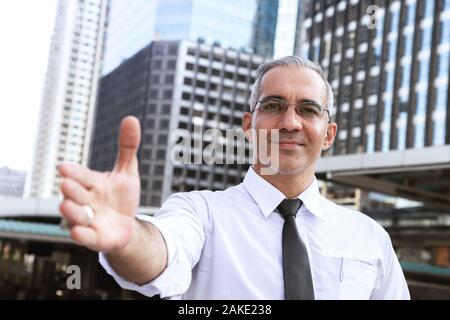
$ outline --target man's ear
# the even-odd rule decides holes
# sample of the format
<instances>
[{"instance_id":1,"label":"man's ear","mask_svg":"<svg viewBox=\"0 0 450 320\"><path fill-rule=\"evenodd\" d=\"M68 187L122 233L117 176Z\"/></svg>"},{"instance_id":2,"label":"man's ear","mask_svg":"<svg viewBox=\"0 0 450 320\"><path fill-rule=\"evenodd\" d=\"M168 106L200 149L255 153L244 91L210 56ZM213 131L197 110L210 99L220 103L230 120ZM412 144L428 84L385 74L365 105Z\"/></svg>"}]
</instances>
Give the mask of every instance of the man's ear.
<instances>
[{"instance_id":1,"label":"man's ear","mask_svg":"<svg viewBox=\"0 0 450 320\"><path fill-rule=\"evenodd\" d=\"M323 143L322 148L324 151L330 148L334 141L336 135L337 129L337 124L335 123L328 123L327 125L327 129L326 136Z\"/></svg>"},{"instance_id":2,"label":"man's ear","mask_svg":"<svg viewBox=\"0 0 450 320\"><path fill-rule=\"evenodd\" d=\"M246 139L250 142L254 141L253 140L252 130L252 113L248 112L246 112L243 114L242 123L242 129L245 135Z\"/></svg>"}]
</instances>

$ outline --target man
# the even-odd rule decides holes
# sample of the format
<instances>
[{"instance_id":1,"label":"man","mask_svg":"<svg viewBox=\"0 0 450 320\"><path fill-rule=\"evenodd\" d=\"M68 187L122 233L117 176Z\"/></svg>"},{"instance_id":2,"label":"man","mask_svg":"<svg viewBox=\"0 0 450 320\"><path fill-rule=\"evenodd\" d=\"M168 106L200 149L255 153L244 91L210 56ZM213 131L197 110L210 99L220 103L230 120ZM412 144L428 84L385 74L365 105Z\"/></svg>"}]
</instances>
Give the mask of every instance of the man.
<instances>
[{"instance_id":1,"label":"man","mask_svg":"<svg viewBox=\"0 0 450 320\"><path fill-rule=\"evenodd\" d=\"M332 145L336 134L336 123L331 123L329 110L333 103L332 91L320 67L309 61L298 57L286 57L261 65L257 72L250 103L250 112L244 113L242 129L257 146L270 143L269 154L276 166L267 171L259 157L248 172L243 183L221 192L199 191L174 194L164 203L155 217L134 216L138 206L140 187L136 154L140 139L139 123L134 117L127 117L122 121L119 138L119 154L114 169L109 173L101 173L70 164L60 165L60 172L64 179L61 187L65 198L60 207L63 216L72 224L71 237L81 244L100 253L100 262L122 287L138 291L149 296L158 294L162 297L193 299L409 299L408 287L388 235L377 223L363 214L340 207L320 196L314 173L315 165L321 153ZM266 135L254 134L266 131Z\"/></svg>"}]
</instances>

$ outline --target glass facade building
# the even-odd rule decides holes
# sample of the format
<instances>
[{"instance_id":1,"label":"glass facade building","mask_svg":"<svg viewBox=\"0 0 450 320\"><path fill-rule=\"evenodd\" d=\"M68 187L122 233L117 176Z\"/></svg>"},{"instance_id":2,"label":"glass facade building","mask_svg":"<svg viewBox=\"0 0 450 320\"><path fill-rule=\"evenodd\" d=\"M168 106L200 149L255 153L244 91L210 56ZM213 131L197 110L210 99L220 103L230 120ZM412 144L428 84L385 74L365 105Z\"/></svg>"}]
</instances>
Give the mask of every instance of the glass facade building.
<instances>
[{"instance_id":1,"label":"glass facade building","mask_svg":"<svg viewBox=\"0 0 450 320\"><path fill-rule=\"evenodd\" d=\"M107 39L104 69L104 75L116 67L125 59L130 57L154 40L187 40L204 42L211 45L215 43L223 47L228 47L256 53L263 56L272 56L277 18L278 0L222 0L218 1L198 0L135 0L131 2L126 0L111 0L110 22Z\"/></svg>"},{"instance_id":2,"label":"glass facade building","mask_svg":"<svg viewBox=\"0 0 450 320\"><path fill-rule=\"evenodd\" d=\"M297 25L300 18L301 11L299 11L300 5L300 0L279 0L278 15L275 38L274 49L274 58L278 58L289 55L292 55L294 52L296 41L297 29Z\"/></svg>"},{"instance_id":3,"label":"glass facade building","mask_svg":"<svg viewBox=\"0 0 450 320\"><path fill-rule=\"evenodd\" d=\"M335 103L334 114L338 127L338 134L333 153L338 154L400 150L450 144L449 89L450 49L450 0L431 0L339 1L324 0L320 1L304 1L302 10L306 13L302 26L305 37L297 52L319 63L326 70L335 93Z\"/></svg>"}]
</instances>

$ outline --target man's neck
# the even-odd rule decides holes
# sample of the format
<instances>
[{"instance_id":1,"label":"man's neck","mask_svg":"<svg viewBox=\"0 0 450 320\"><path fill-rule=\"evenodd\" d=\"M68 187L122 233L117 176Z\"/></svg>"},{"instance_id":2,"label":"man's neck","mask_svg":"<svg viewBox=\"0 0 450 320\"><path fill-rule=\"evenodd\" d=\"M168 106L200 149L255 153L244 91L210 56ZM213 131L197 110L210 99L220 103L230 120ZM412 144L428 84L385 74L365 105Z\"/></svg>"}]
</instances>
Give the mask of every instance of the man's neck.
<instances>
[{"instance_id":1,"label":"man's neck","mask_svg":"<svg viewBox=\"0 0 450 320\"><path fill-rule=\"evenodd\" d=\"M314 173L309 170L306 170L300 173L290 174L285 174L279 173L270 175L268 174L261 174L261 169L258 165L251 166L255 172L265 180L276 188L286 196L286 198L295 198L303 192L310 186L314 179Z\"/></svg>"}]
</instances>

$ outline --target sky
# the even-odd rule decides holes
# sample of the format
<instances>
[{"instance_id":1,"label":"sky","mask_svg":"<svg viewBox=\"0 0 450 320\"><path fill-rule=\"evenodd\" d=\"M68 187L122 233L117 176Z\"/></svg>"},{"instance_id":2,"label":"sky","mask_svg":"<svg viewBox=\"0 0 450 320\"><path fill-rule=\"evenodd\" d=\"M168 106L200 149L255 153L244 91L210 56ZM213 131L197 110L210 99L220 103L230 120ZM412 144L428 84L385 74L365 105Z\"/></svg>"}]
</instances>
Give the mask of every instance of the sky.
<instances>
[{"instance_id":1,"label":"sky","mask_svg":"<svg viewBox=\"0 0 450 320\"><path fill-rule=\"evenodd\" d=\"M51 37L55 19L57 0L0 0L0 37L2 45L0 51L0 167L6 166L10 168L30 172L39 113L42 88L47 64Z\"/></svg>"}]
</instances>

